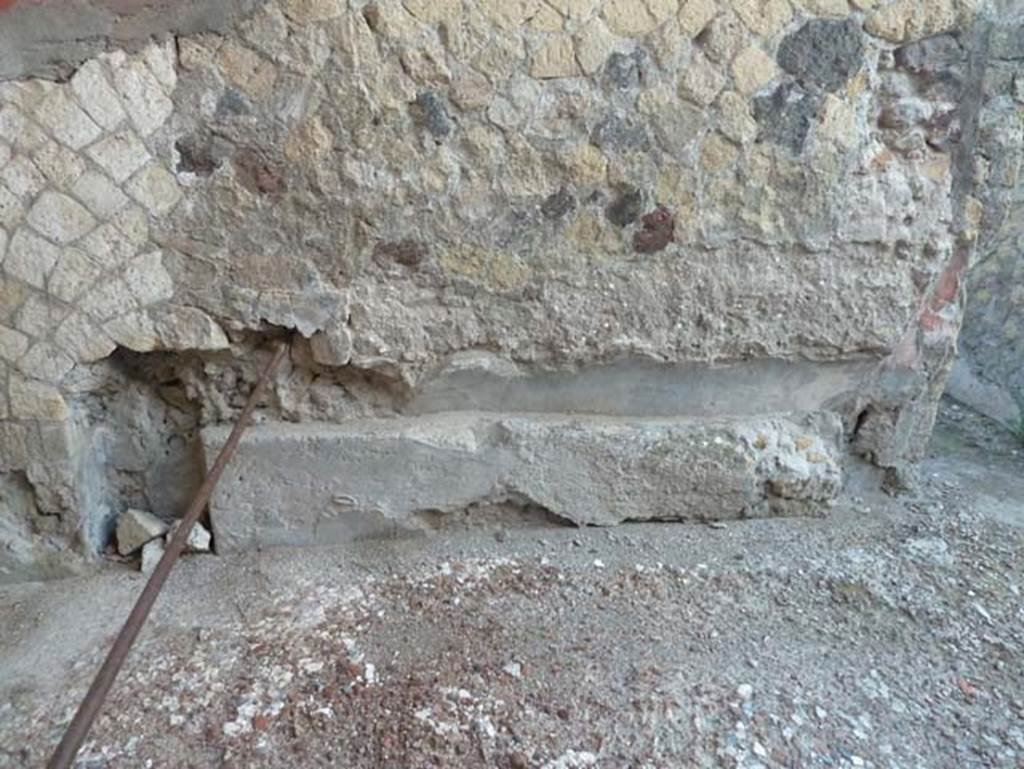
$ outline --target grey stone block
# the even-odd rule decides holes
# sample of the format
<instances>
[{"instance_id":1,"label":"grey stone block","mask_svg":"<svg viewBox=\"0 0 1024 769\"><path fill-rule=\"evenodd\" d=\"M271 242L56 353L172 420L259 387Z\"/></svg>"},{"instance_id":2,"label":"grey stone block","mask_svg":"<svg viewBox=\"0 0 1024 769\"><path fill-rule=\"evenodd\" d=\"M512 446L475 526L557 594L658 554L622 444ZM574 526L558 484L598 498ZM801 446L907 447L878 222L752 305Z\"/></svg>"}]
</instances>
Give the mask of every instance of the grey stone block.
<instances>
[{"instance_id":1,"label":"grey stone block","mask_svg":"<svg viewBox=\"0 0 1024 769\"><path fill-rule=\"evenodd\" d=\"M399 419L354 421L347 424L266 424L250 429L211 502L211 519L219 553L282 545L330 544L363 538L407 535L423 529L423 515L458 511L476 503L509 502L538 505L576 525L609 525L628 520L712 519L813 512L838 494L841 486L840 449L842 429L837 415L824 413L735 419L617 418L462 413ZM227 436L227 428L217 427L202 432L209 463Z\"/></svg>"}]
</instances>

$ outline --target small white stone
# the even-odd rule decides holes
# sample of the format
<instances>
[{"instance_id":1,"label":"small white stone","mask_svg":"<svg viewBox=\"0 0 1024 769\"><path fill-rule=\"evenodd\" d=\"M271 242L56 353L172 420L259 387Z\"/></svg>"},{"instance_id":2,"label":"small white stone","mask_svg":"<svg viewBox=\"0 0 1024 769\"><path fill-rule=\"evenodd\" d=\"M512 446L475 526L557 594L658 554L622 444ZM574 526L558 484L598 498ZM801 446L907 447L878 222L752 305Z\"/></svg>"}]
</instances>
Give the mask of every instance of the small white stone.
<instances>
[{"instance_id":1,"label":"small white stone","mask_svg":"<svg viewBox=\"0 0 1024 769\"><path fill-rule=\"evenodd\" d=\"M5 270L8 274L18 278L40 289L44 288L47 276L60 257L60 249L26 228L21 228L15 234L11 241L4 263Z\"/></svg>"},{"instance_id":2,"label":"small white stone","mask_svg":"<svg viewBox=\"0 0 1024 769\"><path fill-rule=\"evenodd\" d=\"M48 337L52 331L69 314L62 305L55 304L46 295L32 292L24 302L14 318L13 326L19 330L33 337L42 338Z\"/></svg>"},{"instance_id":3,"label":"small white stone","mask_svg":"<svg viewBox=\"0 0 1024 769\"><path fill-rule=\"evenodd\" d=\"M28 337L16 330L0 325L0 360L12 363L20 358L26 352L29 342Z\"/></svg>"},{"instance_id":4,"label":"small white stone","mask_svg":"<svg viewBox=\"0 0 1024 769\"><path fill-rule=\"evenodd\" d=\"M160 341L152 321L148 314L143 312L135 312L112 319L105 324L104 329L119 345L136 352L149 352L159 349Z\"/></svg>"},{"instance_id":5,"label":"small white stone","mask_svg":"<svg viewBox=\"0 0 1024 769\"><path fill-rule=\"evenodd\" d=\"M209 351L226 349L230 346L228 338L221 327L211 317L201 310L191 307L172 307L154 317L154 328L160 340L161 347L178 350L200 350Z\"/></svg>"},{"instance_id":6,"label":"small white stone","mask_svg":"<svg viewBox=\"0 0 1024 769\"><path fill-rule=\"evenodd\" d=\"M118 183L122 183L150 159L150 154L138 136L130 130L125 130L106 137L88 149L86 153Z\"/></svg>"},{"instance_id":7,"label":"small white stone","mask_svg":"<svg viewBox=\"0 0 1024 769\"><path fill-rule=\"evenodd\" d=\"M29 157L22 155L18 155L0 172L0 176L9 191L20 198L33 197L39 193L46 185L46 180Z\"/></svg>"},{"instance_id":8,"label":"small white stone","mask_svg":"<svg viewBox=\"0 0 1024 769\"><path fill-rule=\"evenodd\" d=\"M81 362L94 362L106 358L116 349L116 345L109 336L84 314L77 312L69 316L60 326L54 334L53 340L60 348L75 360Z\"/></svg>"},{"instance_id":9,"label":"small white stone","mask_svg":"<svg viewBox=\"0 0 1024 769\"><path fill-rule=\"evenodd\" d=\"M40 196L29 212L27 218L36 231L60 245L66 245L73 242L89 232L96 224L96 220L83 206L64 194L48 191Z\"/></svg>"},{"instance_id":10,"label":"small white stone","mask_svg":"<svg viewBox=\"0 0 1024 769\"><path fill-rule=\"evenodd\" d=\"M752 685L748 684L742 684L737 687L736 694L744 701L749 701L753 696L754 690Z\"/></svg>"},{"instance_id":11,"label":"small white stone","mask_svg":"<svg viewBox=\"0 0 1024 769\"><path fill-rule=\"evenodd\" d=\"M66 302L73 302L77 297L86 292L91 285L101 274L102 270L93 257L78 248L70 247L63 249L60 253L59 258L49 277L48 290L50 294Z\"/></svg>"},{"instance_id":12,"label":"small white stone","mask_svg":"<svg viewBox=\"0 0 1024 769\"><path fill-rule=\"evenodd\" d=\"M149 512L136 509L128 509L118 519L116 529L118 552L123 556L127 556L135 552L151 541L164 535L168 530L168 525L159 518Z\"/></svg>"},{"instance_id":13,"label":"small white stone","mask_svg":"<svg viewBox=\"0 0 1024 769\"><path fill-rule=\"evenodd\" d=\"M104 175L94 171L89 171L82 175L71 191L73 195L87 207L92 213L101 218L109 218L129 203L128 198Z\"/></svg>"},{"instance_id":14,"label":"small white stone","mask_svg":"<svg viewBox=\"0 0 1024 769\"><path fill-rule=\"evenodd\" d=\"M210 552L211 546L211 534L201 523L196 522L189 533L184 552L191 553L197 553ZM175 535L181 524L180 519L171 525L167 538L168 542Z\"/></svg>"},{"instance_id":15,"label":"small white stone","mask_svg":"<svg viewBox=\"0 0 1024 769\"><path fill-rule=\"evenodd\" d=\"M55 384L59 383L75 365L73 360L50 342L37 342L18 363L19 370L27 376L36 379Z\"/></svg>"},{"instance_id":16,"label":"small white stone","mask_svg":"<svg viewBox=\"0 0 1024 769\"><path fill-rule=\"evenodd\" d=\"M130 195L151 214L161 216L170 212L182 197L182 192L174 176L159 164L154 162L136 174L127 184L126 188Z\"/></svg>"},{"instance_id":17,"label":"small white stone","mask_svg":"<svg viewBox=\"0 0 1024 769\"><path fill-rule=\"evenodd\" d=\"M322 365L331 366L341 366L346 365L350 362L352 354L352 340L351 331L347 325L337 324L324 331L318 332L311 337L310 342L311 351L314 361Z\"/></svg>"},{"instance_id":18,"label":"small white stone","mask_svg":"<svg viewBox=\"0 0 1024 769\"><path fill-rule=\"evenodd\" d=\"M137 304L130 290L123 280L115 279L96 284L94 288L81 301L80 305L81 309L96 319L104 321L132 311L136 308ZM109 327L105 327L107 331L116 341L120 341L116 335L110 331Z\"/></svg>"},{"instance_id":19,"label":"small white stone","mask_svg":"<svg viewBox=\"0 0 1024 769\"><path fill-rule=\"evenodd\" d=\"M177 81L175 45L173 40L169 39L162 43L155 43L148 46L143 50L142 55L145 62L149 69L170 96L176 86Z\"/></svg>"},{"instance_id":20,"label":"small white stone","mask_svg":"<svg viewBox=\"0 0 1024 769\"><path fill-rule=\"evenodd\" d=\"M107 64L112 71L115 71L122 67L126 63L128 58L126 52L119 49L100 55L99 59Z\"/></svg>"},{"instance_id":21,"label":"small white stone","mask_svg":"<svg viewBox=\"0 0 1024 769\"><path fill-rule=\"evenodd\" d=\"M10 408L12 416L16 418L39 419L57 421L65 420L68 416L67 406L60 392L53 386L39 382L27 380L18 376L12 375L9 382Z\"/></svg>"},{"instance_id":22,"label":"small white stone","mask_svg":"<svg viewBox=\"0 0 1024 769\"><path fill-rule=\"evenodd\" d=\"M103 131L68 95L65 89L61 88L52 92L35 110L35 116L43 126L47 128L56 139L73 150L78 150L98 139Z\"/></svg>"},{"instance_id":23,"label":"small white stone","mask_svg":"<svg viewBox=\"0 0 1024 769\"><path fill-rule=\"evenodd\" d=\"M679 94L685 99L704 107L710 105L721 91L726 83L726 77L702 55L695 53L692 60L686 68L679 82Z\"/></svg>"},{"instance_id":24,"label":"small white stone","mask_svg":"<svg viewBox=\"0 0 1024 769\"><path fill-rule=\"evenodd\" d=\"M80 67L70 81L71 87L79 103L94 120L106 129L112 130L126 118L126 114L116 93L105 75L103 66L98 60L87 61Z\"/></svg>"},{"instance_id":25,"label":"small white stone","mask_svg":"<svg viewBox=\"0 0 1024 769\"><path fill-rule=\"evenodd\" d=\"M614 49L615 39L604 23L600 18L594 18L585 25L576 36L576 56L580 66L585 74L590 75L596 72L603 66Z\"/></svg>"},{"instance_id":26,"label":"small white stone","mask_svg":"<svg viewBox=\"0 0 1024 769\"><path fill-rule=\"evenodd\" d=\"M47 141L46 133L20 110L12 105L8 105L0 109L0 135L12 143L15 149L25 152L32 152Z\"/></svg>"},{"instance_id":27,"label":"small white stone","mask_svg":"<svg viewBox=\"0 0 1024 769\"><path fill-rule=\"evenodd\" d=\"M9 229L13 229L20 223L24 216L24 208L19 197L10 192L4 185L0 184L0 226Z\"/></svg>"},{"instance_id":28,"label":"small white stone","mask_svg":"<svg viewBox=\"0 0 1024 769\"><path fill-rule=\"evenodd\" d=\"M136 205L131 205L121 211L111 219L111 223L122 233L127 242L138 248L149 241L149 220L144 210Z\"/></svg>"},{"instance_id":29,"label":"small white stone","mask_svg":"<svg viewBox=\"0 0 1024 769\"><path fill-rule=\"evenodd\" d=\"M167 120L173 111L173 104L163 91L159 82L142 61L133 59L114 72L114 86L124 105L133 124L143 137L149 136Z\"/></svg>"},{"instance_id":30,"label":"small white stone","mask_svg":"<svg viewBox=\"0 0 1024 769\"><path fill-rule=\"evenodd\" d=\"M138 247L120 229L111 222L100 226L81 241L79 245L92 256L98 265L104 270L108 270L120 267L138 253Z\"/></svg>"},{"instance_id":31,"label":"small white stone","mask_svg":"<svg viewBox=\"0 0 1024 769\"><path fill-rule=\"evenodd\" d=\"M150 576L163 556L165 550L163 540L159 539L154 539L147 543L142 548L142 553L140 567L141 574Z\"/></svg>"},{"instance_id":32,"label":"small white stone","mask_svg":"<svg viewBox=\"0 0 1024 769\"><path fill-rule=\"evenodd\" d=\"M61 189L66 189L75 183L85 170L85 164L79 156L56 141L49 141L35 153L34 158L36 166L50 183Z\"/></svg>"},{"instance_id":33,"label":"small white stone","mask_svg":"<svg viewBox=\"0 0 1024 769\"><path fill-rule=\"evenodd\" d=\"M169 299L174 295L174 286L173 281L162 264L162 253L158 251L138 257L132 261L125 272L125 280L129 289L133 294L140 305L145 306Z\"/></svg>"}]
</instances>

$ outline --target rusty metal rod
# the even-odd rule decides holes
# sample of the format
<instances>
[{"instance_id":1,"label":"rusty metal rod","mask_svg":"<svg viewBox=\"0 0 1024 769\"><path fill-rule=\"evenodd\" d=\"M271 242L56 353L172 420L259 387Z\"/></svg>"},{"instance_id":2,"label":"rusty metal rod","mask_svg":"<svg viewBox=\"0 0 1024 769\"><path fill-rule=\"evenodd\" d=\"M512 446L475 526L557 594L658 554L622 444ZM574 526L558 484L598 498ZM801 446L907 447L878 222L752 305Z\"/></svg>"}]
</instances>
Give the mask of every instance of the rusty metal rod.
<instances>
[{"instance_id":1,"label":"rusty metal rod","mask_svg":"<svg viewBox=\"0 0 1024 769\"><path fill-rule=\"evenodd\" d=\"M280 343L251 393L239 418L152 574L146 584L52 757L47 765L48 769L70 769L110 689L173 567L185 547L189 534L205 508L216 485L237 447L260 397L288 349L288 343Z\"/></svg>"}]
</instances>

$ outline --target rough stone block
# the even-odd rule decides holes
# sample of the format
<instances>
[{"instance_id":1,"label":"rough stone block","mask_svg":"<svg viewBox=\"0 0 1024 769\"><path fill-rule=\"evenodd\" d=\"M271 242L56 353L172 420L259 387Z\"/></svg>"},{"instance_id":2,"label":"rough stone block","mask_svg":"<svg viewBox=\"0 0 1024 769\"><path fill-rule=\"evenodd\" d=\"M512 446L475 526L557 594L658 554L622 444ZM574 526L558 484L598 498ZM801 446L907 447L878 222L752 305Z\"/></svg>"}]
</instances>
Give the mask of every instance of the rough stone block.
<instances>
[{"instance_id":1,"label":"rough stone block","mask_svg":"<svg viewBox=\"0 0 1024 769\"><path fill-rule=\"evenodd\" d=\"M40 196L28 213L27 220L40 234L61 245L65 245L75 241L90 231L96 225L96 220L85 208L70 197L48 190Z\"/></svg>"},{"instance_id":2,"label":"rough stone block","mask_svg":"<svg viewBox=\"0 0 1024 769\"><path fill-rule=\"evenodd\" d=\"M168 525L150 512L136 509L128 509L117 520L116 534L118 551L122 556L127 556L137 551L148 543L165 534L168 530Z\"/></svg>"},{"instance_id":3,"label":"rough stone block","mask_svg":"<svg viewBox=\"0 0 1024 769\"><path fill-rule=\"evenodd\" d=\"M595 73L604 65L613 49L615 39L601 19L595 18L590 21L580 30L575 39L577 59L583 72L588 75Z\"/></svg>"},{"instance_id":4,"label":"rough stone block","mask_svg":"<svg viewBox=\"0 0 1024 769\"><path fill-rule=\"evenodd\" d=\"M0 326L0 360L12 363L20 358L26 351L28 347L28 337L16 330L4 326Z\"/></svg>"},{"instance_id":5,"label":"rough stone block","mask_svg":"<svg viewBox=\"0 0 1024 769\"><path fill-rule=\"evenodd\" d=\"M216 351L230 348L229 342L222 328L207 314L195 308L189 307L171 307L164 310L150 312L155 336L159 339L159 345L167 349Z\"/></svg>"},{"instance_id":6,"label":"rough stone block","mask_svg":"<svg viewBox=\"0 0 1024 769\"><path fill-rule=\"evenodd\" d=\"M678 16L681 29L685 35L692 38L697 36L720 11L715 0L682 0Z\"/></svg>"},{"instance_id":7,"label":"rough stone block","mask_svg":"<svg viewBox=\"0 0 1024 769\"><path fill-rule=\"evenodd\" d=\"M546 42L535 55L530 73L534 78L560 78L577 76L579 72L572 39L566 36L557 36Z\"/></svg>"},{"instance_id":8,"label":"rough stone block","mask_svg":"<svg viewBox=\"0 0 1024 769\"><path fill-rule=\"evenodd\" d=\"M145 146L134 132L126 130L108 136L98 142L87 150L88 155L108 173L116 182L121 183L126 180L149 160L150 156Z\"/></svg>"},{"instance_id":9,"label":"rough stone block","mask_svg":"<svg viewBox=\"0 0 1024 769\"><path fill-rule=\"evenodd\" d=\"M38 194L46 185L46 179L26 155L18 155L9 163L5 166L0 174L0 178L12 194L23 199L27 197L31 198Z\"/></svg>"},{"instance_id":10,"label":"rough stone block","mask_svg":"<svg viewBox=\"0 0 1024 769\"><path fill-rule=\"evenodd\" d=\"M30 119L19 109L12 105L0 106L0 136L11 142L15 149L25 152L32 152L46 142L48 136L35 122Z\"/></svg>"},{"instance_id":11,"label":"rough stone block","mask_svg":"<svg viewBox=\"0 0 1024 769\"><path fill-rule=\"evenodd\" d=\"M90 210L95 216L105 219L113 215L123 208L129 202L127 197L103 174L93 171L88 171L80 177L71 190L72 194Z\"/></svg>"},{"instance_id":12,"label":"rough stone block","mask_svg":"<svg viewBox=\"0 0 1024 769\"><path fill-rule=\"evenodd\" d=\"M144 306L169 299L174 295L174 285L172 279L163 266L161 252L154 252L138 257L130 263L124 273L125 281L129 289L140 304Z\"/></svg>"},{"instance_id":13,"label":"rough stone block","mask_svg":"<svg viewBox=\"0 0 1024 769\"><path fill-rule=\"evenodd\" d=\"M182 192L177 183L175 177L158 163L153 163L136 174L126 185L126 189L135 200L154 216L163 216L170 212L182 197Z\"/></svg>"},{"instance_id":14,"label":"rough stone block","mask_svg":"<svg viewBox=\"0 0 1024 769\"><path fill-rule=\"evenodd\" d=\"M162 539L153 539L142 546L140 569L141 573L145 576L151 575L164 554L165 547Z\"/></svg>"},{"instance_id":15,"label":"rough stone block","mask_svg":"<svg viewBox=\"0 0 1024 769\"><path fill-rule=\"evenodd\" d=\"M55 138L73 150L79 150L97 139L102 134L102 130L75 102L64 89L55 89L35 111L35 115L41 124L46 127Z\"/></svg>"},{"instance_id":16,"label":"rough stone block","mask_svg":"<svg viewBox=\"0 0 1024 769\"><path fill-rule=\"evenodd\" d=\"M13 230L22 220L24 216L24 207L19 197L10 192L4 185L0 185L0 227Z\"/></svg>"},{"instance_id":17,"label":"rough stone block","mask_svg":"<svg viewBox=\"0 0 1024 769\"><path fill-rule=\"evenodd\" d=\"M725 76L701 54L697 53L687 66L679 85L679 94L685 99L701 106L706 106L712 103L725 85Z\"/></svg>"},{"instance_id":18,"label":"rough stone block","mask_svg":"<svg viewBox=\"0 0 1024 769\"><path fill-rule=\"evenodd\" d=\"M15 418L36 419L51 421L62 421L68 418L69 412L63 397L58 389L50 385L12 376L9 383L9 396L11 413Z\"/></svg>"},{"instance_id":19,"label":"rough stone block","mask_svg":"<svg viewBox=\"0 0 1024 769\"><path fill-rule=\"evenodd\" d=\"M55 302L45 295L40 293L29 293L25 300L15 315L13 325L19 330L33 337L46 338L70 311L60 303Z\"/></svg>"},{"instance_id":20,"label":"rough stone block","mask_svg":"<svg viewBox=\"0 0 1024 769\"><path fill-rule=\"evenodd\" d=\"M76 312L69 316L54 333L54 341L59 347L76 361L85 362L93 362L108 357L114 350L116 345L96 324L83 314Z\"/></svg>"},{"instance_id":21,"label":"rough stone block","mask_svg":"<svg viewBox=\"0 0 1024 769\"><path fill-rule=\"evenodd\" d=\"M100 274L102 269L95 259L79 248L71 247L62 250L49 278L48 289L53 296L68 302L73 301L79 296L85 293Z\"/></svg>"},{"instance_id":22,"label":"rough stone block","mask_svg":"<svg viewBox=\"0 0 1024 769\"><path fill-rule=\"evenodd\" d=\"M169 118L175 106L164 92L159 82L142 61L134 60L114 72L114 86L134 126L142 137L148 137Z\"/></svg>"},{"instance_id":23,"label":"rough stone block","mask_svg":"<svg viewBox=\"0 0 1024 769\"><path fill-rule=\"evenodd\" d=\"M19 370L32 378L51 383L58 384L74 366L74 361L52 344L44 341L36 343L24 356L18 363Z\"/></svg>"},{"instance_id":24,"label":"rough stone block","mask_svg":"<svg viewBox=\"0 0 1024 769\"><path fill-rule=\"evenodd\" d=\"M623 37L636 37L650 32L671 15L677 9L677 3L672 0L616 0L607 0L603 10L604 18L611 31Z\"/></svg>"},{"instance_id":25,"label":"rough stone block","mask_svg":"<svg viewBox=\"0 0 1024 769\"><path fill-rule=\"evenodd\" d=\"M730 518L758 515L814 512L838 494L842 482L838 460L842 430L837 417L828 414L725 420L480 415L467 412L426 417L360 421L344 424L261 425L250 429L211 503L211 517L220 553L276 545L320 544L418 531L422 526L421 514L455 512L475 503L509 501L539 505L576 525L606 525L628 520ZM203 431L204 450L210 463L227 436L226 427Z\"/></svg>"},{"instance_id":26,"label":"rough stone block","mask_svg":"<svg viewBox=\"0 0 1024 769\"><path fill-rule=\"evenodd\" d=\"M51 183L62 190L67 190L75 183L85 170L85 163L78 155L55 141L49 141L35 153L34 158L37 167Z\"/></svg>"},{"instance_id":27,"label":"rough stone block","mask_svg":"<svg viewBox=\"0 0 1024 769\"><path fill-rule=\"evenodd\" d=\"M103 65L97 60L91 60L82 65L71 79L71 88L81 106L99 125L108 130L112 130L126 118L126 114L117 95L106 76Z\"/></svg>"},{"instance_id":28,"label":"rough stone block","mask_svg":"<svg viewBox=\"0 0 1024 769\"><path fill-rule=\"evenodd\" d=\"M836 91L848 82L864 64L864 46L859 27L851 20L839 21L823 19L812 19L782 40L779 47L778 60L782 69L791 74L805 87L818 87L828 91Z\"/></svg>"},{"instance_id":29,"label":"rough stone block","mask_svg":"<svg viewBox=\"0 0 1024 769\"><path fill-rule=\"evenodd\" d=\"M8 274L19 278L37 288L43 288L47 275L60 258L60 250L27 228L20 228L11 240L6 259L3 264L5 270Z\"/></svg>"},{"instance_id":30,"label":"rough stone block","mask_svg":"<svg viewBox=\"0 0 1024 769\"><path fill-rule=\"evenodd\" d=\"M749 95L759 90L772 80L777 75L777 68L774 61L759 46L753 45L740 52L734 60L731 66L731 70L737 91L742 94Z\"/></svg>"},{"instance_id":31,"label":"rough stone block","mask_svg":"<svg viewBox=\"0 0 1024 769\"><path fill-rule=\"evenodd\" d=\"M753 33L766 38L770 38L786 25L792 16L792 9L788 0L733 0L732 7L736 14ZM846 0L840 0L845 6Z\"/></svg>"},{"instance_id":32,"label":"rough stone block","mask_svg":"<svg viewBox=\"0 0 1024 769\"><path fill-rule=\"evenodd\" d=\"M196 522L190 531L186 543L185 552L190 553L208 553L211 549L211 534L201 523ZM166 539L168 542L175 535L180 526L181 521L175 521L171 526L167 534Z\"/></svg>"}]
</instances>

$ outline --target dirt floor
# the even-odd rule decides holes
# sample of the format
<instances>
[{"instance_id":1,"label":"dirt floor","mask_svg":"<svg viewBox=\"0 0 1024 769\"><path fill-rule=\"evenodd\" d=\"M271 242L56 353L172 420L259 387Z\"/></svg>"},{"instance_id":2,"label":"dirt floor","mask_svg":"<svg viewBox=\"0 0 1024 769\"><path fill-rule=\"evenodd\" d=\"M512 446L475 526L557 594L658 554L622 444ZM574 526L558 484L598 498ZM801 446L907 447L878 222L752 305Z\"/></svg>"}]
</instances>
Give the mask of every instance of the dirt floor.
<instances>
[{"instance_id":1,"label":"dirt floor","mask_svg":"<svg viewBox=\"0 0 1024 769\"><path fill-rule=\"evenodd\" d=\"M855 495L820 518L748 521L725 525L645 524L603 530L493 524L420 540L367 544L349 549L282 551L237 557L192 557L180 564L81 755L80 767L482 767L566 769L581 767L1003 767L1024 768L1024 446L973 415L946 404L917 496ZM111 572L92 578L0 588L0 767L42 766L143 582L138 574Z\"/></svg>"}]
</instances>

